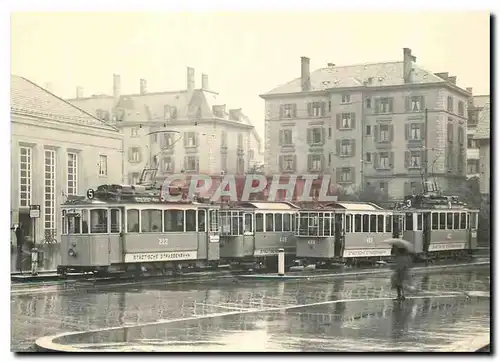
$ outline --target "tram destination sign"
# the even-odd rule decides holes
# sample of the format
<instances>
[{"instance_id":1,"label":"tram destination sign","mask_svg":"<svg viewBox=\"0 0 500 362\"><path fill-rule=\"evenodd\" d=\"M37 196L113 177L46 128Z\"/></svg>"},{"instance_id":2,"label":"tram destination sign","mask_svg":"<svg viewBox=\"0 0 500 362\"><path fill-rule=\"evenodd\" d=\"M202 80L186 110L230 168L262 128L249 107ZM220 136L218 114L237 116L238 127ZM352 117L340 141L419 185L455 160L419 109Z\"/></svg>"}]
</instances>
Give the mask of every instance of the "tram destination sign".
<instances>
[{"instance_id":1,"label":"tram destination sign","mask_svg":"<svg viewBox=\"0 0 500 362\"><path fill-rule=\"evenodd\" d=\"M170 261L193 260L197 260L197 251L181 251L179 252L166 252L144 253L131 253L125 254L125 263L150 262Z\"/></svg>"},{"instance_id":2,"label":"tram destination sign","mask_svg":"<svg viewBox=\"0 0 500 362\"><path fill-rule=\"evenodd\" d=\"M373 248L375 249L349 249L344 251L343 257L363 257L382 256L390 256L391 254L391 249L379 249Z\"/></svg>"}]
</instances>

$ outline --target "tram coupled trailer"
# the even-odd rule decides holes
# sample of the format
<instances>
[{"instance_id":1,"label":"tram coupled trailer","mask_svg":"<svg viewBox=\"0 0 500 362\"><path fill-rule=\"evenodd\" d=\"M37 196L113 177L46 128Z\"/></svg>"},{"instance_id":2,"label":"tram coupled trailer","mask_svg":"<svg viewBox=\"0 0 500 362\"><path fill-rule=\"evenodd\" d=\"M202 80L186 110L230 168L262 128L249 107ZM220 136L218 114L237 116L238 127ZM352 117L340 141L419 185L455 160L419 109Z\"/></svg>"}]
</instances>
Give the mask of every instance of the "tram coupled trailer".
<instances>
[{"instance_id":1,"label":"tram coupled trailer","mask_svg":"<svg viewBox=\"0 0 500 362\"><path fill-rule=\"evenodd\" d=\"M118 192L98 191L88 190L87 197L69 201L62 205L63 227L61 241L61 263L58 267L58 273L63 274L70 272L88 272L101 273L130 271L141 274L143 271L164 273L168 268L175 272L182 267L206 265L214 267L219 263L218 206L189 201L183 202L166 202L158 194L132 192L128 194L120 192L124 189L131 190L131 186L113 185Z\"/></svg>"},{"instance_id":2,"label":"tram coupled trailer","mask_svg":"<svg viewBox=\"0 0 500 362\"><path fill-rule=\"evenodd\" d=\"M393 218L393 210L386 210L372 203L336 201L325 205L318 205L317 207L301 208L298 219L297 238L297 258L305 259L307 263L314 263L319 267L324 266L329 267L340 264L354 265L367 263L374 264L391 258L391 246L383 241L399 234L396 232L399 227Z\"/></svg>"},{"instance_id":3,"label":"tram coupled trailer","mask_svg":"<svg viewBox=\"0 0 500 362\"><path fill-rule=\"evenodd\" d=\"M220 210L220 253L221 263L227 262L254 269L276 269L279 249L284 249L285 255L285 263L288 265L292 263L296 252L295 227L298 207L288 202L271 202L254 201L250 202L240 202Z\"/></svg>"},{"instance_id":4,"label":"tram coupled trailer","mask_svg":"<svg viewBox=\"0 0 500 362\"><path fill-rule=\"evenodd\" d=\"M478 210L469 209L455 197L432 195L412 195L406 197L399 210L400 214L404 215L404 225L403 238L413 243L418 258L423 260L444 259L468 259L477 247Z\"/></svg>"}]
</instances>

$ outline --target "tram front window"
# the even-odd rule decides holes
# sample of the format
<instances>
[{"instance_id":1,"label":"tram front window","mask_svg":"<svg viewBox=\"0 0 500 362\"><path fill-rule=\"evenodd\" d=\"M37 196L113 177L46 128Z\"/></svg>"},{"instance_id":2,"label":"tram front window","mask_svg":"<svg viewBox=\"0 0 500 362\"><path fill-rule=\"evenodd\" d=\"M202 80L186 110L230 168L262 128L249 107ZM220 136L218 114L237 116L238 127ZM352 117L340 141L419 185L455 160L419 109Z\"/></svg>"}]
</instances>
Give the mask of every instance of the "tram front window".
<instances>
[{"instance_id":1,"label":"tram front window","mask_svg":"<svg viewBox=\"0 0 500 362\"><path fill-rule=\"evenodd\" d=\"M413 219L413 213L406 213L405 217L406 219L406 226L405 230L408 231L412 231L414 230Z\"/></svg>"},{"instance_id":2,"label":"tram front window","mask_svg":"<svg viewBox=\"0 0 500 362\"><path fill-rule=\"evenodd\" d=\"M111 233L119 233L120 231L120 210L118 209L112 209L110 210L111 226L110 224L111 229Z\"/></svg>"},{"instance_id":3,"label":"tram front window","mask_svg":"<svg viewBox=\"0 0 500 362\"><path fill-rule=\"evenodd\" d=\"M81 220L81 215L78 213L67 213L63 220L65 220L63 233L68 234L80 234L81 232L80 224Z\"/></svg>"},{"instance_id":4,"label":"tram front window","mask_svg":"<svg viewBox=\"0 0 500 362\"><path fill-rule=\"evenodd\" d=\"M206 214L205 210L198 210L198 231L202 232L206 232Z\"/></svg>"},{"instance_id":5,"label":"tram front window","mask_svg":"<svg viewBox=\"0 0 500 362\"><path fill-rule=\"evenodd\" d=\"M186 231L196 231L196 210L186 210Z\"/></svg>"},{"instance_id":6,"label":"tram front window","mask_svg":"<svg viewBox=\"0 0 500 362\"><path fill-rule=\"evenodd\" d=\"M91 233L107 233L107 210L105 209L93 209L95 210L91 210L90 214L91 224Z\"/></svg>"}]
</instances>

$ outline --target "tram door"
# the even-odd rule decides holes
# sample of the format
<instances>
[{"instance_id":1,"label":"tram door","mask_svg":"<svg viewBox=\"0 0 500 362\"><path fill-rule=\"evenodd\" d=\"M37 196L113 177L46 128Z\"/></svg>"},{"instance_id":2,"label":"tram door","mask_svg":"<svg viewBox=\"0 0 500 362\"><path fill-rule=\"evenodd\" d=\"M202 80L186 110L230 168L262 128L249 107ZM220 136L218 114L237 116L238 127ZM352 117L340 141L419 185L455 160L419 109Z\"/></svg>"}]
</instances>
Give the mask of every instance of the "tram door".
<instances>
[{"instance_id":1,"label":"tram door","mask_svg":"<svg viewBox=\"0 0 500 362\"><path fill-rule=\"evenodd\" d=\"M428 251L431 241L431 212L423 212L423 225L422 236L423 240L422 247L422 251L426 253Z\"/></svg>"},{"instance_id":2,"label":"tram door","mask_svg":"<svg viewBox=\"0 0 500 362\"><path fill-rule=\"evenodd\" d=\"M208 233L207 258L209 260L220 260L220 248L219 244L220 240L219 231L219 224L218 220L219 218L218 211L213 209L208 210L208 216L207 235Z\"/></svg>"},{"instance_id":3,"label":"tram door","mask_svg":"<svg viewBox=\"0 0 500 362\"><path fill-rule=\"evenodd\" d=\"M344 225L343 221L344 217L342 214L335 214L334 219L334 240L335 238L334 253L335 257L342 257L344 249L345 241L345 234Z\"/></svg>"},{"instance_id":4,"label":"tram door","mask_svg":"<svg viewBox=\"0 0 500 362\"><path fill-rule=\"evenodd\" d=\"M401 238L404 228L404 215L396 214L394 214L393 219L393 238Z\"/></svg>"},{"instance_id":5,"label":"tram door","mask_svg":"<svg viewBox=\"0 0 500 362\"><path fill-rule=\"evenodd\" d=\"M255 248L255 241L254 218L254 214L247 212L243 212L243 232L242 230L243 237L243 247L245 255L253 255Z\"/></svg>"}]
</instances>

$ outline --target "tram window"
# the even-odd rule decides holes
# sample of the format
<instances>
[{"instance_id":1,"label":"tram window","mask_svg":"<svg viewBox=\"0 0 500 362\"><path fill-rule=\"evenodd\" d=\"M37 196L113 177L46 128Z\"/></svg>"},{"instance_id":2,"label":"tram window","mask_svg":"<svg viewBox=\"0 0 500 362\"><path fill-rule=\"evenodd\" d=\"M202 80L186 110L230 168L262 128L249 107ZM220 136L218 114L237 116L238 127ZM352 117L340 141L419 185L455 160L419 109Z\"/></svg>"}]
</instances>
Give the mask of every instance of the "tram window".
<instances>
[{"instance_id":1,"label":"tram window","mask_svg":"<svg viewBox=\"0 0 500 362\"><path fill-rule=\"evenodd\" d=\"M268 232L273 231L274 218L272 213L266 213L266 231Z\"/></svg>"},{"instance_id":2,"label":"tram window","mask_svg":"<svg viewBox=\"0 0 500 362\"><path fill-rule=\"evenodd\" d=\"M331 231L331 225L332 221L331 217L331 213L324 213L324 236L331 236L330 229Z\"/></svg>"},{"instance_id":3,"label":"tram window","mask_svg":"<svg viewBox=\"0 0 500 362\"><path fill-rule=\"evenodd\" d=\"M369 215L362 215L362 232L368 232L370 231L369 226L370 228L369 219Z\"/></svg>"},{"instance_id":4,"label":"tram window","mask_svg":"<svg viewBox=\"0 0 500 362\"><path fill-rule=\"evenodd\" d=\"M406 213L405 216L406 221L405 224L405 230L408 231L413 231L414 229L413 217L413 213Z\"/></svg>"},{"instance_id":5,"label":"tram window","mask_svg":"<svg viewBox=\"0 0 500 362\"><path fill-rule=\"evenodd\" d=\"M127 232L139 232L139 210L130 209L128 210L127 211Z\"/></svg>"},{"instance_id":6,"label":"tram window","mask_svg":"<svg viewBox=\"0 0 500 362\"><path fill-rule=\"evenodd\" d=\"M460 229L460 213L457 212L453 214L454 221L453 219L454 230L455 229L457 230Z\"/></svg>"},{"instance_id":7,"label":"tram window","mask_svg":"<svg viewBox=\"0 0 500 362\"><path fill-rule=\"evenodd\" d=\"M264 222L263 215L262 213L258 213L255 215L255 219L256 227L255 225L256 232L263 232L264 230Z\"/></svg>"},{"instance_id":8,"label":"tram window","mask_svg":"<svg viewBox=\"0 0 500 362\"><path fill-rule=\"evenodd\" d=\"M377 215L377 231L380 232L384 232L384 215Z\"/></svg>"},{"instance_id":9,"label":"tram window","mask_svg":"<svg viewBox=\"0 0 500 362\"><path fill-rule=\"evenodd\" d=\"M417 230L421 231L422 229L423 231L423 216L420 212L418 215L417 213Z\"/></svg>"},{"instance_id":10,"label":"tram window","mask_svg":"<svg viewBox=\"0 0 500 362\"><path fill-rule=\"evenodd\" d=\"M229 212L223 211L220 213L221 227L221 231L226 234L230 234L231 230L231 213Z\"/></svg>"},{"instance_id":11,"label":"tram window","mask_svg":"<svg viewBox=\"0 0 500 362\"><path fill-rule=\"evenodd\" d=\"M444 230L446 227L446 213L442 212L440 213L439 214L439 228L440 230Z\"/></svg>"},{"instance_id":12,"label":"tram window","mask_svg":"<svg viewBox=\"0 0 500 362\"><path fill-rule=\"evenodd\" d=\"M83 209L81 210L82 226L82 234L88 234L89 232L89 213L87 209Z\"/></svg>"},{"instance_id":13,"label":"tram window","mask_svg":"<svg viewBox=\"0 0 500 362\"><path fill-rule=\"evenodd\" d=\"M352 232L352 215L350 214L346 214L345 219L345 226L346 232Z\"/></svg>"},{"instance_id":14,"label":"tram window","mask_svg":"<svg viewBox=\"0 0 500 362\"><path fill-rule=\"evenodd\" d=\"M274 215L275 221L275 231L283 231L283 215L279 213L277 213Z\"/></svg>"},{"instance_id":15,"label":"tram window","mask_svg":"<svg viewBox=\"0 0 500 362\"><path fill-rule=\"evenodd\" d=\"M432 230L438 230L439 228L439 214L437 213L432 213Z\"/></svg>"},{"instance_id":16,"label":"tram window","mask_svg":"<svg viewBox=\"0 0 500 362\"><path fill-rule=\"evenodd\" d=\"M244 232L253 232L253 225L252 218L252 214L245 214L244 217Z\"/></svg>"},{"instance_id":17,"label":"tram window","mask_svg":"<svg viewBox=\"0 0 500 362\"><path fill-rule=\"evenodd\" d=\"M184 210L168 209L170 210L165 210L164 215L164 228L165 232L184 232Z\"/></svg>"},{"instance_id":18,"label":"tram window","mask_svg":"<svg viewBox=\"0 0 500 362\"><path fill-rule=\"evenodd\" d=\"M189 232L196 231L196 210L186 210L185 220L186 228L186 232Z\"/></svg>"},{"instance_id":19,"label":"tram window","mask_svg":"<svg viewBox=\"0 0 500 362\"><path fill-rule=\"evenodd\" d=\"M290 214L283 214L283 231L292 231L291 219L292 215Z\"/></svg>"},{"instance_id":20,"label":"tram window","mask_svg":"<svg viewBox=\"0 0 500 362\"><path fill-rule=\"evenodd\" d=\"M446 213L447 229L452 230L453 228L453 213Z\"/></svg>"},{"instance_id":21,"label":"tram window","mask_svg":"<svg viewBox=\"0 0 500 362\"><path fill-rule=\"evenodd\" d=\"M161 225L161 218L162 220L161 210L141 210L141 233L162 232Z\"/></svg>"},{"instance_id":22,"label":"tram window","mask_svg":"<svg viewBox=\"0 0 500 362\"><path fill-rule=\"evenodd\" d=\"M393 216L391 215L387 215L386 217L385 232L391 233L392 232L393 220Z\"/></svg>"},{"instance_id":23,"label":"tram window","mask_svg":"<svg viewBox=\"0 0 500 362\"><path fill-rule=\"evenodd\" d=\"M209 218L208 223L209 231L214 232L220 231L219 230L219 215L220 215L218 210L209 210L209 214L208 212Z\"/></svg>"},{"instance_id":24,"label":"tram window","mask_svg":"<svg viewBox=\"0 0 500 362\"><path fill-rule=\"evenodd\" d=\"M198 210L198 231L201 232L206 232L206 211L202 209L200 210Z\"/></svg>"},{"instance_id":25,"label":"tram window","mask_svg":"<svg viewBox=\"0 0 500 362\"><path fill-rule=\"evenodd\" d=\"M470 228L473 229L477 229L478 213L474 212L472 212L470 216Z\"/></svg>"},{"instance_id":26,"label":"tram window","mask_svg":"<svg viewBox=\"0 0 500 362\"><path fill-rule=\"evenodd\" d=\"M361 215L357 214L355 215L354 216L354 232L361 232L361 228L362 222L361 222L362 220Z\"/></svg>"},{"instance_id":27,"label":"tram window","mask_svg":"<svg viewBox=\"0 0 500 362\"><path fill-rule=\"evenodd\" d=\"M91 233L107 233L107 210L105 209L93 209L95 210L91 210Z\"/></svg>"},{"instance_id":28,"label":"tram window","mask_svg":"<svg viewBox=\"0 0 500 362\"><path fill-rule=\"evenodd\" d=\"M460 229L465 230L467 228L466 225L466 213L460 213Z\"/></svg>"},{"instance_id":29,"label":"tram window","mask_svg":"<svg viewBox=\"0 0 500 362\"><path fill-rule=\"evenodd\" d=\"M110 215L111 221L111 226L110 224L111 229L111 233L119 233L120 231L120 223L121 225L120 218L120 210L118 209L111 209Z\"/></svg>"},{"instance_id":30,"label":"tram window","mask_svg":"<svg viewBox=\"0 0 500 362\"><path fill-rule=\"evenodd\" d=\"M306 235L308 234L307 229L308 231L308 213L302 213L300 214L299 223L300 223L299 228L299 235Z\"/></svg>"},{"instance_id":31,"label":"tram window","mask_svg":"<svg viewBox=\"0 0 500 362\"><path fill-rule=\"evenodd\" d=\"M370 232L377 232L377 215L370 215ZM380 231L382 231L381 229Z\"/></svg>"}]
</instances>

